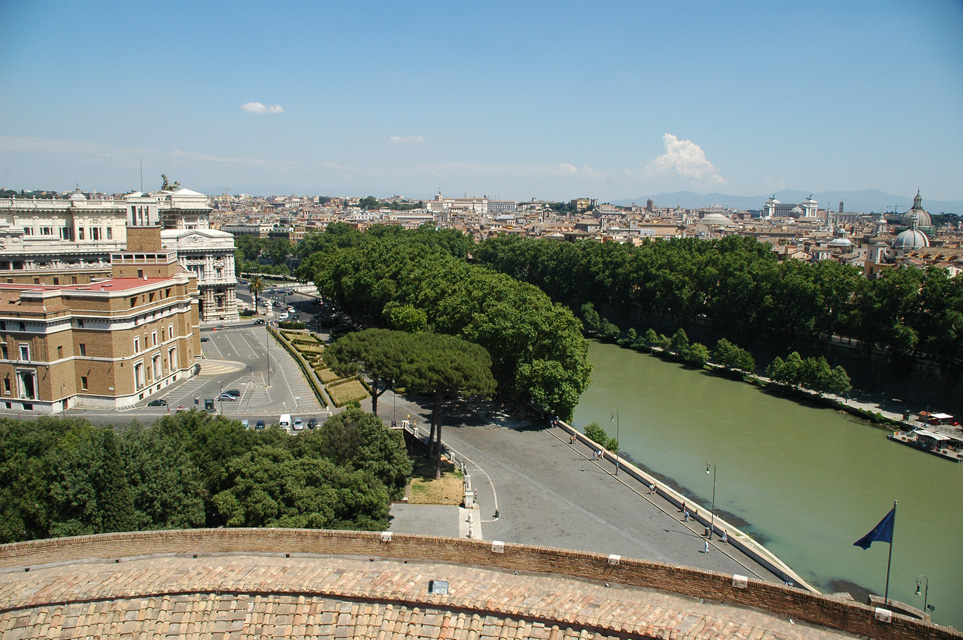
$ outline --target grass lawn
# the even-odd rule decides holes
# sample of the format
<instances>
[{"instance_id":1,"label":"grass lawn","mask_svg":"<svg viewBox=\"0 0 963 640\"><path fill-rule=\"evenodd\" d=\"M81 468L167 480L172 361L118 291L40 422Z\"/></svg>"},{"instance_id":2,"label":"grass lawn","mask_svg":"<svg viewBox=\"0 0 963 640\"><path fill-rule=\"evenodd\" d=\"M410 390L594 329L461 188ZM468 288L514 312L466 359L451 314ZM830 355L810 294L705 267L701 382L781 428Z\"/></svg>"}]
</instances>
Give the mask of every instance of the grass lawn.
<instances>
[{"instance_id":1,"label":"grass lawn","mask_svg":"<svg viewBox=\"0 0 963 640\"><path fill-rule=\"evenodd\" d=\"M331 386L327 386L326 389L334 404L338 407L343 406L349 402L363 400L369 396L367 389L357 380L352 380L342 384Z\"/></svg>"},{"instance_id":2,"label":"grass lawn","mask_svg":"<svg viewBox=\"0 0 963 640\"><path fill-rule=\"evenodd\" d=\"M461 505L464 498L464 482L462 473L451 462L443 457L441 466L442 476L439 480L435 480L435 464L433 458L429 459L426 447L418 447L413 458L414 467L408 493L409 497L409 503L420 504Z\"/></svg>"}]
</instances>

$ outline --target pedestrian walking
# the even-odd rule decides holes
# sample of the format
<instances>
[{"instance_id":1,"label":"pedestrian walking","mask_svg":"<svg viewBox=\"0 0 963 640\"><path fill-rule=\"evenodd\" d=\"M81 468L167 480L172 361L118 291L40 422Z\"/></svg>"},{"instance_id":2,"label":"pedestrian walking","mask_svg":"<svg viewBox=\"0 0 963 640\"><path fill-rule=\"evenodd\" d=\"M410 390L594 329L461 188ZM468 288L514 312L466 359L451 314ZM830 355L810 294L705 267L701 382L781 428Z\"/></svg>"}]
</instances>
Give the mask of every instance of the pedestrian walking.
<instances>
[{"instance_id":1,"label":"pedestrian walking","mask_svg":"<svg viewBox=\"0 0 963 640\"><path fill-rule=\"evenodd\" d=\"M727 533L724 529L723 531L722 538L722 542L725 543L729 542L728 541Z\"/></svg>"},{"instance_id":2,"label":"pedestrian walking","mask_svg":"<svg viewBox=\"0 0 963 640\"><path fill-rule=\"evenodd\" d=\"M684 522L688 522L689 520L689 513L687 509L684 512L683 520Z\"/></svg>"},{"instance_id":3,"label":"pedestrian walking","mask_svg":"<svg viewBox=\"0 0 963 640\"><path fill-rule=\"evenodd\" d=\"M570 444L574 444L573 445L576 443L577 437L575 433L572 433L570 439Z\"/></svg>"},{"instance_id":4,"label":"pedestrian walking","mask_svg":"<svg viewBox=\"0 0 963 640\"><path fill-rule=\"evenodd\" d=\"M656 486L653 482L649 487L649 494L655 494L656 492Z\"/></svg>"},{"instance_id":5,"label":"pedestrian walking","mask_svg":"<svg viewBox=\"0 0 963 640\"><path fill-rule=\"evenodd\" d=\"M707 539L705 540L704 541L704 550L703 552L707 554L709 551L709 544Z\"/></svg>"},{"instance_id":6,"label":"pedestrian walking","mask_svg":"<svg viewBox=\"0 0 963 640\"><path fill-rule=\"evenodd\" d=\"M594 462L597 458L597 451L595 450L593 450L593 460Z\"/></svg>"}]
</instances>

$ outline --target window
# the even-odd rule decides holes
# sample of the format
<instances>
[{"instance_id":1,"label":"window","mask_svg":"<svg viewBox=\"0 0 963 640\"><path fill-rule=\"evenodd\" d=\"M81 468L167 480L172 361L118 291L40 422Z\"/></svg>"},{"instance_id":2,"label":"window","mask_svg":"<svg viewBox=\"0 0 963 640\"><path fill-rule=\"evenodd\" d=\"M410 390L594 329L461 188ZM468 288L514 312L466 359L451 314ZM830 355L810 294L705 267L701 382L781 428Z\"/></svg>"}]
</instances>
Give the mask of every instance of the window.
<instances>
[{"instance_id":1,"label":"window","mask_svg":"<svg viewBox=\"0 0 963 640\"><path fill-rule=\"evenodd\" d=\"M60 284L60 280L59 277L55 277L57 276L53 277L53 283L54 285L58 285Z\"/></svg>"},{"instance_id":2,"label":"window","mask_svg":"<svg viewBox=\"0 0 963 640\"><path fill-rule=\"evenodd\" d=\"M4 393L8 395L11 393L11 382L9 377L4 379Z\"/></svg>"},{"instance_id":3,"label":"window","mask_svg":"<svg viewBox=\"0 0 963 640\"><path fill-rule=\"evenodd\" d=\"M158 342L158 338L157 333L156 331L153 331L151 335L152 339L152 346L157 346Z\"/></svg>"},{"instance_id":4,"label":"window","mask_svg":"<svg viewBox=\"0 0 963 640\"><path fill-rule=\"evenodd\" d=\"M25 227L24 226L23 231L24 236L30 236L34 235L34 229L31 227Z\"/></svg>"},{"instance_id":5,"label":"window","mask_svg":"<svg viewBox=\"0 0 963 640\"><path fill-rule=\"evenodd\" d=\"M85 230L83 227L79 227L78 230L78 239L80 240L84 240L85 238Z\"/></svg>"},{"instance_id":6,"label":"window","mask_svg":"<svg viewBox=\"0 0 963 640\"><path fill-rule=\"evenodd\" d=\"M19 331L23 332L26 331L26 326L25 322L19 322Z\"/></svg>"},{"instance_id":7,"label":"window","mask_svg":"<svg viewBox=\"0 0 963 640\"><path fill-rule=\"evenodd\" d=\"M73 284L77 284L78 282L77 276L71 276L71 283Z\"/></svg>"},{"instance_id":8,"label":"window","mask_svg":"<svg viewBox=\"0 0 963 640\"><path fill-rule=\"evenodd\" d=\"M88 390L88 378L85 376L81 376L81 389L85 391Z\"/></svg>"},{"instance_id":9,"label":"window","mask_svg":"<svg viewBox=\"0 0 963 640\"><path fill-rule=\"evenodd\" d=\"M85 321L82 319L78 319L78 328L84 328L85 324Z\"/></svg>"},{"instance_id":10,"label":"window","mask_svg":"<svg viewBox=\"0 0 963 640\"><path fill-rule=\"evenodd\" d=\"M41 235L44 236L52 236L53 234L53 228L51 227L41 227Z\"/></svg>"},{"instance_id":11,"label":"window","mask_svg":"<svg viewBox=\"0 0 963 640\"><path fill-rule=\"evenodd\" d=\"M100 240L101 231L99 227L94 227L92 228L91 229L91 240L95 241Z\"/></svg>"},{"instance_id":12,"label":"window","mask_svg":"<svg viewBox=\"0 0 963 640\"><path fill-rule=\"evenodd\" d=\"M69 227L62 227L60 230L60 238L64 240L71 240L71 232L70 234L71 228Z\"/></svg>"},{"instance_id":13,"label":"window","mask_svg":"<svg viewBox=\"0 0 963 640\"><path fill-rule=\"evenodd\" d=\"M20 360L30 361L30 349L29 344L19 344Z\"/></svg>"},{"instance_id":14,"label":"window","mask_svg":"<svg viewBox=\"0 0 963 640\"><path fill-rule=\"evenodd\" d=\"M82 356L86 356L86 347L85 343L80 343L79 346L80 355Z\"/></svg>"},{"instance_id":15,"label":"window","mask_svg":"<svg viewBox=\"0 0 963 640\"><path fill-rule=\"evenodd\" d=\"M4 345L0 345L0 357L5 360L9 359L9 356L7 347L4 343Z\"/></svg>"},{"instance_id":16,"label":"window","mask_svg":"<svg viewBox=\"0 0 963 640\"><path fill-rule=\"evenodd\" d=\"M139 352L140 350L140 341L139 337L135 337L134 340L134 352L135 354Z\"/></svg>"},{"instance_id":17,"label":"window","mask_svg":"<svg viewBox=\"0 0 963 640\"><path fill-rule=\"evenodd\" d=\"M161 362L160 355L155 355L152 359L153 376L155 380L160 378L162 376L161 369Z\"/></svg>"},{"instance_id":18,"label":"window","mask_svg":"<svg viewBox=\"0 0 963 640\"><path fill-rule=\"evenodd\" d=\"M143 362L139 362L134 364L135 389L140 389L145 386L144 371L144 367Z\"/></svg>"},{"instance_id":19,"label":"window","mask_svg":"<svg viewBox=\"0 0 963 640\"><path fill-rule=\"evenodd\" d=\"M106 237L107 241L112 239L112 227L107 227L106 230Z\"/></svg>"}]
</instances>

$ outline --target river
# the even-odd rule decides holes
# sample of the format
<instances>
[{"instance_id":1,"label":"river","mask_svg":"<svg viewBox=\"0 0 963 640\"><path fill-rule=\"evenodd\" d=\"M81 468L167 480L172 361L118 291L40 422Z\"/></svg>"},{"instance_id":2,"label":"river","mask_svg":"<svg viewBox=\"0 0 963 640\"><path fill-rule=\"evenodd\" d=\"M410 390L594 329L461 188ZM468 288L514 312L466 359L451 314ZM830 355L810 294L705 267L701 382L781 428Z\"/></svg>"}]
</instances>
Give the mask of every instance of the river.
<instances>
[{"instance_id":1,"label":"river","mask_svg":"<svg viewBox=\"0 0 963 640\"><path fill-rule=\"evenodd\" d=\"M716 462L716 511L764 544L806 580L825 592L852 590L864 602L860 589L883 595L889 544L877 542L865 551L852 543L871 530L898 500L889 597L922 608L923 596L915 596L918 575L927 575L929 587L928 603L935 606L933 621L963 628L963 466L889 441L882 430L845 413L776 396L751 385L722 378L613 345L593 342L588 357L593 366L592 380L575 411L574 424L580 428L596 420L614 437L618 428L622 451L644 468L662 476L709 508L714 478L706 473L707 460ZM617 423L610 418L617 410Z\"/></svg>"}]
</instances>

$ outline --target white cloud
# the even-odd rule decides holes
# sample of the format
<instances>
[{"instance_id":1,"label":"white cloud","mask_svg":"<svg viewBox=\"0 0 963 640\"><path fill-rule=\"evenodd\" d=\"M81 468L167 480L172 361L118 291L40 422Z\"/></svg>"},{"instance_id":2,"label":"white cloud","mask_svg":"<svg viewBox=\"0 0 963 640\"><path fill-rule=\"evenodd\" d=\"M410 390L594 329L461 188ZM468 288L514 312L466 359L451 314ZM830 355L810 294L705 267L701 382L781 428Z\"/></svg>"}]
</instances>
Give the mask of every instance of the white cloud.
<instances>
[{"instance_id":1,"label":"white cloud","mask_svg":"<svg viewBox=\"0 0 963 640\"><path fill-rule=\"evenodd\" d=\"M425 143L425 138L421 135L417 135L413 136L409 136L405 137L401 136L392 136L387 139L392 143L397 144L408 144Z\"/></svg>"},{"instance_id":2,"label":"white cloud","mask_svg":"<svg viewBox=\"0 0 963 640\"><path fill-rule=\"evenodd\" d=\"M728 181L720 175L715 167L707 160L704 152L701 147L689 140L681 140L667 132L663 137L665 153L659 156L648 165L647 169L650 174L660 176L684 176L708 184L724 184Z\"/></svg>"},{"instance_id":3,"label":"white cloud","mask_svg":"<svg viewBox=\"0 0 963 640\"><path fill-rule=\"evenodd\" d=\"M258 102L249 102L241 105L241 109L248 112L258 114L277 114L283 112L283 107L280 105L268 105Z\"/></svg>"},{"instance_id":4,"label":"white cloud","mask_svg":"<svg viewBox=\"0 0 963 640\"><path fill-rule=\"evenodd\" d=\"M769 188L777 190L781 190L785 188L785 180L780 177L770 177L766 179L766 184Z\"/></svg>"},{"instance_id":5,"label":"white cloud","mask_svg":"<svg viewBox=\"0 0 963 640\"><path fill-rule=\"evenodd\" d=\"M574 165L566 163L560 163L558 172L559 174L568 175L577 173L578 169Z\"/></svg>"},{"instance_id":6,"label":"white cloud","mask_svg":"<svg viewBox=\"0 0 963 640\"><path fill-rule=\"evenodd\" d=\"M558 168L552 172L558 175L581 175L595 177L602 177L599 173L587 166L584 166L580 168L570 163L560 163Z\"/></svg>"}]
</instances>

